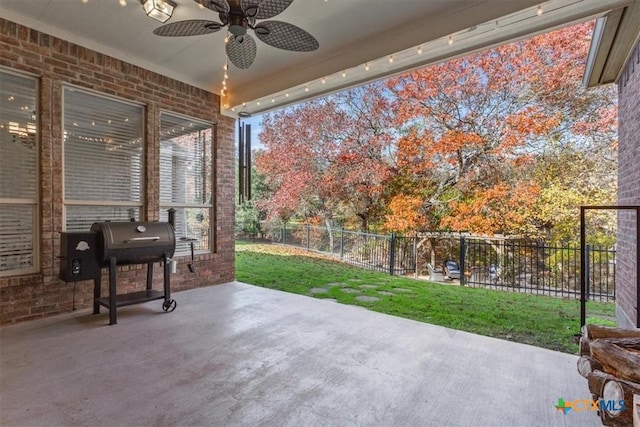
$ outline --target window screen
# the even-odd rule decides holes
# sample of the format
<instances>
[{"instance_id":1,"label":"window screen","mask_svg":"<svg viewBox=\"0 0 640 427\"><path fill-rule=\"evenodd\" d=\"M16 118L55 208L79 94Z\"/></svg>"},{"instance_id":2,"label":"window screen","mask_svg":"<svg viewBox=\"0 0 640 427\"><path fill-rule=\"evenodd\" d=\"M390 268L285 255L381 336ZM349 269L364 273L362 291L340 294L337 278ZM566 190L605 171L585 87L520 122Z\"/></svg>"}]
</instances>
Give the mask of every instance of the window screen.
<instances>
[{"instance_id":1,"label":"window screen","mask_svg":"<svg viewBox=\"0 0 640 427\"><path fill-rule=\"evenodd\" d=\"M110 220L114 221L141 220L140 213L143 201L143 122L144 112L141 106L85 92L71 88L64 88L64 183L66 230L73 231L87 231L93 222Z\"/></svg>"},{"instance_id":2,"label":"window screen","mask_svg":"<svg viewBox=\"0 0 640 427\"><path fill-rule=\"evenodd\" d=\"M212 141L212 125L187 118L167 113L161 113L160 166L160 216L163 221L168 220L167 209L174 208L176 215L176 237L177 241L176 252L180 254L190 253L190 242L186 239L194 239L194 249L202 251L211 251L212 215L212 184L213 180Z\"/></svg>"},{"instance_id":3,"label":"window screen","mask_svg":"<svg viewBox=\"0 0 640 427\"><path fill-rule=\"evenodd\" d=\"M37 227L38 222L37 157L38 148L37 139L37 96L35 79L0 71L0 276L29 273L38 271Z\"/></svg>"}]
</instances>

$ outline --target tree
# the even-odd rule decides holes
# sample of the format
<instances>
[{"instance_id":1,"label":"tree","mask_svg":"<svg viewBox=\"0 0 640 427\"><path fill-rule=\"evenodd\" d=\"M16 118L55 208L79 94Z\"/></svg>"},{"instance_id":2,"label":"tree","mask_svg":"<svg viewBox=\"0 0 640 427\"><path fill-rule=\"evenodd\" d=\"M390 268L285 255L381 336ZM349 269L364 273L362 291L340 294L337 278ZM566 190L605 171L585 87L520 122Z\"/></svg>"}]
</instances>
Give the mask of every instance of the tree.
<instances>
[{"instance_id":1,"label":"tree","mask_svg":"<svg viewBox=\"0 0 640 427\"><path fill-rule=\"evenodd\" d=\"M383 91L385 87L379 83L361 87L265 116L260 140L265 145L265 149L256 160L258 171L266 176L266 183L273 191L272 196L261 201L261 205L273 216L288 219L294 212L307 218L318 216L330 227L335 214L349 213L359 217L361 229L368 229L370 220L382 207L382 195L391 172L388 150L393 141L389 102Z\"/></svg>"},{"instance_id":2,"label":"tree","mask_svg":"<svg viewBox=\"0 0 640 427\"><path fill-rule=\"evenodd\" d=\"M575 147L583 152L601 152L611 148L611 141L615 140L615 94L609 89L588 92L581 81L593 23L585 23L419 70L388 80L388 86L395 96L396 124L401 133L397 148L398 176L414 185L404 185L404 193L392 194L388 219L400 216L394 210L400 196L422 197L421 214L415 220L425 218L426 222L411 224L416 228L431 226L483 232L533 232L536 226L526 211L541 202L542 189L533 170L540 155L551 154L549 147ZM398 226L389 219L385 224L390 230ZM610 181L610 173L601 178Z\"/></svg>"}]
</instances>

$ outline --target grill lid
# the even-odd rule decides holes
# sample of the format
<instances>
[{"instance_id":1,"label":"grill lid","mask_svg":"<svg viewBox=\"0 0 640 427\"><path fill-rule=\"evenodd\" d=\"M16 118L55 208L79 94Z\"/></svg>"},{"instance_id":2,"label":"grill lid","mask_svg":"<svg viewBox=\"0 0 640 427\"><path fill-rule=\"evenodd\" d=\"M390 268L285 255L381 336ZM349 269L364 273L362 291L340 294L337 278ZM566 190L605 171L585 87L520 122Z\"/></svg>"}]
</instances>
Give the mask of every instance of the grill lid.
<instances>
[{"instance_id":1,"label":"grill lid","mask_svg":"<svg viewBox=\"0 0 640 427\"><path fill-rule=\"evenodd\" d=\"M175 233L171 224L163 222L95 222L90 230L98 233L98 260L105 265L110 257L115 257L118 264L144 263L158 261L166 257L171 258L175 251Z\"/></svg>"}]
</instances>

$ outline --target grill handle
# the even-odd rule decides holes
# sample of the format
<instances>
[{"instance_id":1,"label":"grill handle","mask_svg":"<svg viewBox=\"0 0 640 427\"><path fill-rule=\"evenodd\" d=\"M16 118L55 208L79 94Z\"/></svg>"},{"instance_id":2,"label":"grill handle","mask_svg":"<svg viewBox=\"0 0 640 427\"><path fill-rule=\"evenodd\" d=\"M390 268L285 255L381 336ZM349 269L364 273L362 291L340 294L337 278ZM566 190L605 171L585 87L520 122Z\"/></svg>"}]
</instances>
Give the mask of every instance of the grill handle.
<instances>
[{"instance_id":1,"label":"grill handle","mask_svg":"<svg viewBox=\"0 0 640 427\"><path fill-rule=\"evenodd\" d=\"M149 237L142 237L132 238L126 241L128 243L140 241L155 241L160 240L160 237L158 236L153 236Z\"/></svg>"}]
</instances>

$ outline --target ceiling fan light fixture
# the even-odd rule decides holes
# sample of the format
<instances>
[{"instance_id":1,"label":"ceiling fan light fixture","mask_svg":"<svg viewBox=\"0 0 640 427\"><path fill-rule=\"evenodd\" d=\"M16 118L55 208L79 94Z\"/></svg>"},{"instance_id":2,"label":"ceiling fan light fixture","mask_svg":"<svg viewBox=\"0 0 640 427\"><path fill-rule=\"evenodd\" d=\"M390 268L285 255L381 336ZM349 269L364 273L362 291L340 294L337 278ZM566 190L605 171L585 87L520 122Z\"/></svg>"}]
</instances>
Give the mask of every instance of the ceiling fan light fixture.
<instances>
[{"instance_id":1,"label":"ceiling fan light fixture","mask_svg":"<svg viewBox=\"0 0 640 427\"><path fill-rule=\"evenodd\" d=\"M143 0L143 8L146 14L150 17L162 23L163 23L170 19L177 4L170 0Z\"/></svg>"},{"instance_id":2,"label":"ceiling fan light fixture","mask_svg":"<svg viewBox=\"0 0 640 427\"><path fill-rule=\"evenodd\" d=\"M232 35L236 37L236 38L244 36L247 32L247 24L245 20L240 16L229 16L229 31Z\"/></svg>"}]
</instances>

